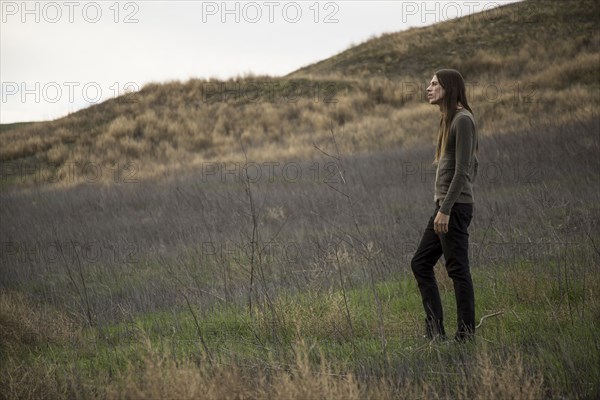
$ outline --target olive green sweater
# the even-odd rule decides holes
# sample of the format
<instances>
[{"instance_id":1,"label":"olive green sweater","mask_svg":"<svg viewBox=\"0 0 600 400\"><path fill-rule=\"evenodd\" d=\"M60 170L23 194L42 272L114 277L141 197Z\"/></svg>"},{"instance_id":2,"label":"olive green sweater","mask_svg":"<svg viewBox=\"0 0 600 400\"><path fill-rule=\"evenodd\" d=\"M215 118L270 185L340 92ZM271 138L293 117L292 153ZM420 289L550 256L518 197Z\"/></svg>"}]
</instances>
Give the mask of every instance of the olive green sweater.
<instances>
[{"instance_id":1,"label":"olive green sweater","mask_svg":"<svg viewBox=\"0 0 600 400\"><path fill-rule=\"evenodd\" d=\"M473 184L476 178L478 170L478 163L476 152L478 141L474 116L466 108L457 111L451 123L445 150L438 163L436 173L434 202L440 200L440 211L449 216L454 203L474 203Z\"/></svg>"}]
</instances>

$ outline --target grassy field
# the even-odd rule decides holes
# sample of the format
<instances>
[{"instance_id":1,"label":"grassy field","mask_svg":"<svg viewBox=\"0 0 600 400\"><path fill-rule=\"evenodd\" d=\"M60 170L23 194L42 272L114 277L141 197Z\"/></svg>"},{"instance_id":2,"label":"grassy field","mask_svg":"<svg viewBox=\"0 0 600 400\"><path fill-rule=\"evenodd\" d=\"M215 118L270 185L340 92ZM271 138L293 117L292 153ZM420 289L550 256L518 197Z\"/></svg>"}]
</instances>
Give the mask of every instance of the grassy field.
<instances>
[{"instance_id":1,"label":"grassy field","mask_svg":"<svg viewBox=\"0 0 600 400\"><path fill-rule=\"evenodd\" d=\"M225 81L194 79L184 82L151 83L134 92L98 104L56 120L0 129L0 160L2 181L12 184L53 184L58 187L82 182L97 169L107 171L96 179L108 182L114 179L110 170L127 168L133 163L145 166L135 171L136 176L145 179L158 179L170 170L185 171L211 161L235 161L241 158L240 141L253 150L255 160L269 161L275 153L279 160L314 160L313 143L327 140L331 127L344 134L345 140L340 142L341 152L350 153L380 150L433 142L437 125L437 111L426 104L425 89L435 70L444 67L458 68L466 79L471 104L478 115L482 136L518 131L551 115L564 124L589 118L599 105L600 91L597 74L600 64L600 32L596 27L600 4L596 1L550 1L534 0L507 5L494 11L440 23L427 27L382 35L316 64L302 68L284 77L246 76Z\"/></svg>"},{"instance_id":2,"label":"grassy field","mask_svg":"<svg viewBox=\"0 0 600 400\"><path fill-rule=\"evenodd\" d=\"M0 399L72 398L275 399L600 399L600 228L600 117L598 2L528 1L500 8L504 11L378 37L321 62L280 78L249 76L224 82L195 80L146 85L143 89L53 121L0 126ZM475 213L470 229L470 257L475 288L478 327L474 344L434 343L424 340L424 313L409 263L433 208L434 140L439 114L422 96L437 62L461 69L470 83L469 97L480 127L479 175L475 185ZM453 286L440 261L436 268L449 332L456 328ZM253 98L258 83L263 91Z\"/></svg>"},{"instance_id":3,"label":"grassy field","mask_svg":"<svg viewBox=\"0 0 600 400\"><path fill-rule=\"evenodd\" d=\"M597 398L600 393L600 346L596 335L600 318L600 252L598 172L598 118L568 125L549 122L514 133L482 138L475 214L470 241L478 320L485 316L474 344L430 343L423 339L423 315L419 295L408 264L433 205L432 145L363 154L338 155L335 144L347 139L338 132L315 147L317 161L255 162L251 150L235 165L205 164L202 169L186 174L174 173L158 182L89 183L69 188L38 187L1 192L2 292L0 303L2 396L6 398L340 398L515 398ZM455 328L453 288L441 265L437 268L449 332Z\"/></svg>"}]
</instances>

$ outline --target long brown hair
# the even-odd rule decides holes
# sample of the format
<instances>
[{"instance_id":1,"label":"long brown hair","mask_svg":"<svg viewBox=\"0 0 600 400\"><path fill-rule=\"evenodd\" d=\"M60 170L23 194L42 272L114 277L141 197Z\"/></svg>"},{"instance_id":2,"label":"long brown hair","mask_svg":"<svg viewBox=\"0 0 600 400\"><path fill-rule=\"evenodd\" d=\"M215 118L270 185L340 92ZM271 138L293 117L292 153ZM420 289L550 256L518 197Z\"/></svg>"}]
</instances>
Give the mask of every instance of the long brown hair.
<instances>
[{"instance_id":1,"label":"long brown hair","mask_svg":"<svg viewBox=\"0 0 600 400\"><path fill-rule=\"evenodd\" d=\"M457 70L451 69L440 69L434 73L445 92L445 96L441 99L441 107L442 115L440 120L440 124L438 132L438 137L434 163L438 163L444 152L451 123L456 113L458 104L459 103L466 109L473 113L467 101L466 90L464 80L462 76Z\"/></svg>"}]
</instances>

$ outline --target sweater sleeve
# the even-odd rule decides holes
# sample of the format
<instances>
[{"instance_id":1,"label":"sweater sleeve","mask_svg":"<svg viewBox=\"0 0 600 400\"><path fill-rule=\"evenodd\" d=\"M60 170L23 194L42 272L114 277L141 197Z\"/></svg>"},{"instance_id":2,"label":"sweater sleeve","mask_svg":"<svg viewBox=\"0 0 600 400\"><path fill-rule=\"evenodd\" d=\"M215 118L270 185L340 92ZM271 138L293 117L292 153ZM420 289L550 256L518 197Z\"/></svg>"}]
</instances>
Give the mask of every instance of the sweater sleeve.
<instances>
[{"instance_id":1,"label":"sweater sleeve","mask_svg":"<svg viewBox=\"0 0 600 400\"><path fill-rule=\"evenodd\" d=\"M455 125L456 133L455 138L456 142L455 149L455 167L453 176L446 195L440 207L440 211L446 215L450 215L452 207L461 193L466 182L473 162L472 156L473 146L475 138L474 125L473 121L467 116L459 116Z\"/></svg>"}]
</instances>

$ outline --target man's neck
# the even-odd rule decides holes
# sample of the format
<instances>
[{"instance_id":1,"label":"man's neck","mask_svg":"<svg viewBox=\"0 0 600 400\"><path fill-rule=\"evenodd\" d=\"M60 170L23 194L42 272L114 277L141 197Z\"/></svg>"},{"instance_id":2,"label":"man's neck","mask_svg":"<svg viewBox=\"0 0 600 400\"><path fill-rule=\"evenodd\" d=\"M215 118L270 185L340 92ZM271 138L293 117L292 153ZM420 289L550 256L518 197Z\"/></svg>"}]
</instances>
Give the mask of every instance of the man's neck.
<instances>
[{"instance_id":1,"label":"man's neck","mask_svg":"<svg viewBox=\"0 0 600 400\"><path fill-rule=\"evenodd\" d=\"M457 106L456 111L459 111L463 109L464 107L459 103ZM444 113L443 112L443 106L440 102L439 106L440 112Z\"/></svg>"}]
</instances>

